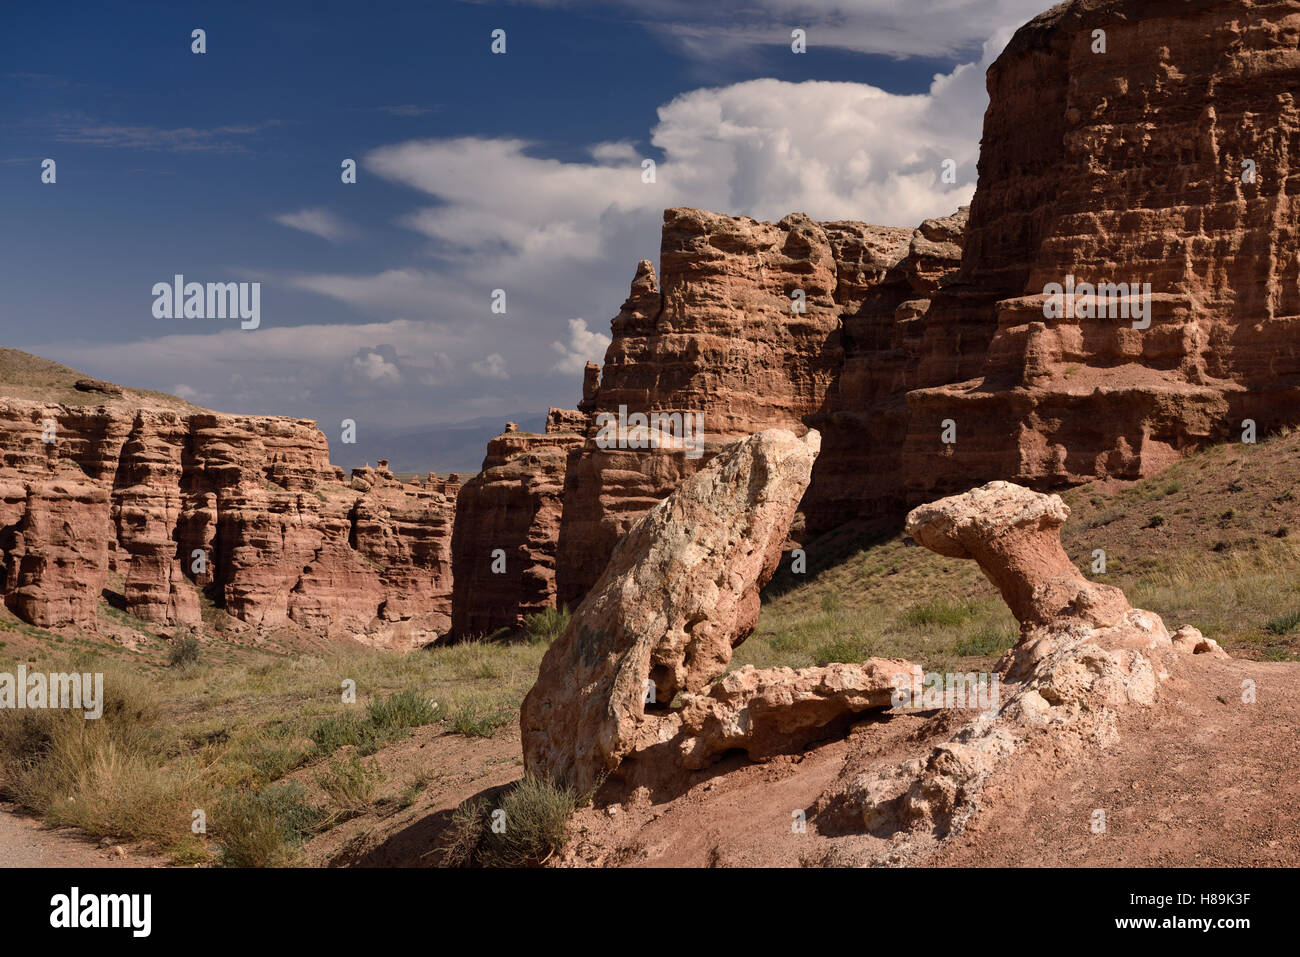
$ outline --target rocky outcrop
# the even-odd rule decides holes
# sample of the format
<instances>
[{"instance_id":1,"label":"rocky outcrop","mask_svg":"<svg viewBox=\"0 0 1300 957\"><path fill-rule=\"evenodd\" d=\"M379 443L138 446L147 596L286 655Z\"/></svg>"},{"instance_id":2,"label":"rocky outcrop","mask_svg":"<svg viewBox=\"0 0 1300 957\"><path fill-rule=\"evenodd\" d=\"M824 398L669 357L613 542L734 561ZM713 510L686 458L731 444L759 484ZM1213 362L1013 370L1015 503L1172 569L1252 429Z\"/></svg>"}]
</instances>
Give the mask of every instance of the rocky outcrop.
<instances>
[{"instance_id":1,"label":"rocky outcrop","mask_svg":"<svg viewBox=\"0 0 1300 957\"><path fill-rule=\"evenodd\" d=\"M1103 747L1115 741L1120 716L1130 709L1152 706L1177 654L1221 653L1192 627L1181 628L1175 643L1157 614L1132 608L1119 589L1092 583L1076 572L1061 548L1058 531L1070 512L1061 499L1006 482L996 482L914 510L908 516L907 531L917 542L947 557L973 559L1000 591L1021 624L1021 639L999 662L995 672L1007 686L973 718L947 734L925 754L900 765L884 764L847 781L827 802L856 807L865 828L876 834L898 833L890 859L897 864L960 831L978 807L982 788L1004 759L1022 749L1044 728L1054 732L1049 746L1056 760L1071 759L1089 747Z\"/></svg>"},{"instance_id":2,"label":"rocky outcrop","mask_svg":"<svg viewBox=\"0 0 1300 957\"><path fill-rule=\"evenodd\" d=\"M68 474L26 481L0 474L0 543L5 555L0 581L6 604L22 619L42 627L56 627L93 621L107 573L110 531L108 489Z\"/></svg>"},{"instance_id":3,"label":"rocky outcrop","mask_svg":"<svg viewBox=\"0 0 1300 957\"><path fill-rule=\"evenodd\" d=\"M656 718L653 712L682 692L700 694L725 671L734 646L748 637L758 618L759 590L775 569L796 504L806 488L820 441L815 431L801 437L773 429L733 444L649 513L620 541L603 576L543 658L537 682L524 700L520 718L525 765L528 772L564 782L583 793L593 788L634 749Z\"/></svg>"},{"instance_id":4,"label":"rocky outcrop","mask_svg":"<svg viewBox=\"0 0 1300 957\"><path fill-rule=\"evenodd\" d=\"M575 605L600 574L615 542L652 506L697 471L723 444L770 427L803 431L812 423L829 437L836 424L827 414L842 386L846 359L893 348L854 319L867 299L890 323L903 303L915 311L945 270L957 267L962 215L912 230L845 222L818 223L796 213L774 224L691 209L665 211L660 260L662 284L650 261L641 261L626 302L612 324L613 339L598 379L589 369L583 400L594 419L656 414L697 416L703 428L697 456L683 449L619 447L594 436L569 456L558 551L559 601ZM857 462L827 467L824 455L817 465L826 487L862 484ZM835 440L840 447L862 449L862 436ZM840 501L825 501L826 514L843 507Z\"/></svg>"},{"instance_id":5,"label":"rocky outcrop","mask_svg":"<svg viewBox=\"0 0 1300 957\"><path fill-rule=\"evenodd\" d=\"M864 712L888 709L910 675L913 665L902 659L873 658L861 664L836 664L804 669L778 668L759 670L749 665L727 675L705 694L684 693L681 710L665 719L655 730L656 739L668 739L668 747L678 752L680 766L690 771L705 768L730 751L743 751L751 761L797 750L840 730Z\"/></svg>"},{"instance_id":6,"label":"rocky outcrop","mask_svg":"<svg viewBox=\"0 0 1300 957\"><path fill-rule=\"evenodd\" d=\"M1261 433L1295 422L1300 359L1293 345L1300 316L1300 239L1295 216L1300 183L1290 165L1300 132L1295 92L1300 76L1300 3L1148 2L1141 0L1077 0L1054 8L1020 29L988 72L990 102L961 270L936 296L926 316L916 388L906 398L912 427L902 453L902 473L912 498L969 487L973 480L1002 478L1042 488L1106 476L1134 478L1152 475L1189 449L1240 434L1243 419L1254 418ZM1131 315L1141 296L1099 296L1105 283L1150 284L1150 313L1140 319ZM1049 284L1083 288L1065 315L1044 316ZM957 422L957 442L947 447L937 439L944 418ZM1104 30L1104 53L1093 34Z\"/></svg>"},{"instance_id":7,"label":"rocky outcrop","mask_svg":"<svg viewBox=\"0 0 1300 957\"><path fill-rule=\"evenodd\" d=\"M455 584L452 605L452 638L459 639L488 635L502 628L518 628L527 615L555 605L555 561L567 451L582 444L586 418L581 412L551 409L544 436L508 430L490 441L481 472L464 485L458 500L452 544L452 567Z\"/></svg>"},{"instance_id":8,"label":"rocky outcrop","mask_svg":"<svg viewBox=\"0 0 1300 957\"><path fill-rule=\"evenodd\" d=\"M76 626L93 629L110 573L122 576L123 610L157 624L198 624L204 600L240 621L264 627L290 626L402 645L431 640L449 626L452 521L458 481L401 484L386 470L360 470L349 487L342 470L330 464L327 440L310 420L221 415L130 390L107 390L89 389L103 404L81 405L0 398L0 546L3 550L0 592L6 605L22 619L45 627Z\"/></svg>"}]
</instances>

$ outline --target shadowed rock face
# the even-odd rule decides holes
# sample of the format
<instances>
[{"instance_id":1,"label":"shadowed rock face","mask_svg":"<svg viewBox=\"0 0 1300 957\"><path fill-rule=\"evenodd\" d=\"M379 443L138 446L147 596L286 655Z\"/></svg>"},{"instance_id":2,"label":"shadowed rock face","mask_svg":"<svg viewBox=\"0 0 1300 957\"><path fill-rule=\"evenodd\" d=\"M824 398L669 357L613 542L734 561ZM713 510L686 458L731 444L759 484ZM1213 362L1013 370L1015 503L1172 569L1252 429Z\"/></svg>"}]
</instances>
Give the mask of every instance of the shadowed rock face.
<instances>
[{"instance_id":1,"label":"shadowed rock face","mask_svg":"<svg viewBox=\"0 0 1300 957\"><path fill-rule=\"evenodd\" d=\"M36 625L95 627L98 606L110 572L124 576L125 611L159 624L196 624L200 618L200 593L204 591L237 620L264 627L291 625L404 646L434 637L449 624L452 520L458 481L402 484L385 469L359 469L349 487L341 470L329 464L327 440L311 421L285 418L237 416L126 403L82 407L0 398L0 595L14 613ZM53 442L43 441L46 421L54 422Z\"/></svg>"},{"instance_id":2,"label":"shadowed rock face","mask_svg":"<svg viewBox=\"0 0 1300 957\"><path fill-rule=\"evenodd\" d=\"M481 472L463 486L457 501L452 550L453 573L452 632L456 640L486 635L499 629L520 627L526 615L555 605L555 554L568 449L582 444L586 418L582 413L552 409L544 436L508 431L490 441ZM503 572L497 558L505 561Z\"/></svg>"},{"instance_id":3,"label":"shadowed rock face","mask_svg":"<svg viewBox=\"0 0 1300 957\"><path fill-rule=\"evenodd\" d=\"M871 488L886 496L892 479L881 463L900 448L902 420L881 418L870 405L897 389L893 372L904 362L916 319L944 274L957 268L965 212L912 229L843 222L819 223L795 213L775 224L681 207L664 212L659 277L650 261L640 262L627 300L611 325L613 340L598 378L589 370L582 408L593 414L676 412L703 414L705 437L703 456L692 458L682 451L601 448L594 439L569 453L557 558L558 600L574 607L599 576L616 541L655 503L700 469L721 446L763 429L819 429L833 456L819 459L813 483L822 490L804 498L811 521L828 528L853 517Z\"/></svg>"},{"instance_id":4,"label":"shadowed rock face","mask_svg":"<svg viewBox=\"0 0 1300 957\"><path fill-rule=\"evenodd\" d=\"M523 702L521 720L525 766L529 772L565 782L582 793L591 789L633 749L646 712L647 691L654 690L653 701L669 703L678 691L700 692L725 671L733 648L751 633L759 612L759 590L774 571L797 503L806 488L820 441L816 431L800 437L778 429L759 433L728 447L666 500L655 506L619 543L601 579L574 614L568 628L546 651L537 682Z\"/></svg>"}]
</instances>

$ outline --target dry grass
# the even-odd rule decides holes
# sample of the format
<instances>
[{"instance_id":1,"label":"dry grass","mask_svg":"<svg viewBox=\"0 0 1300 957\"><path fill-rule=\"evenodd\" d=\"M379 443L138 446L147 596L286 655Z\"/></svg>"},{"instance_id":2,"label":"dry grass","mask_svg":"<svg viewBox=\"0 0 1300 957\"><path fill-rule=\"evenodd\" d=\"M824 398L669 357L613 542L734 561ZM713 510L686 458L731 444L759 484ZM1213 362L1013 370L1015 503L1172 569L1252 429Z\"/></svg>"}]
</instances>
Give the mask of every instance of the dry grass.
<instances>
[{"instance_id":1,"label":"dry grass","mask_svg":"<svg viewBox=\"0 0 1300 957\"><path fill-rule=\"evenodd\" d=\"M219 862L244 866L291 863L305 838L372 804L378 787L368 758L427 722L447 733L490 735L510 727L550 640L566 619L560 612L533 621L533 641L471 643L401 655L354 647L322 647L286 653L273 634L258 649L209 638L197 663L167 668L168 640L135 623L154 643L137 653L76 632L55 634L24 625L0 609L0 671L12 671L19 660L38 670L104 670L108 712L97 723L59 712L0 712L0 793L42 814L50 823L73 824L95 835L139 839L167 849L177 863ZM1192 622L1238 656L1282 660L1300 653L1300 547L1289 529L1300 529L1300 492L1292 479L1300 435L1285 435L1253 447L1225 446L1197 455L1142 483L1078 488L1064 494L1074 513L1063 534L1065 549L1084 573L1123 588L1133 603L1161 614L1171 628ZM944 559L897 537L873 541L848 527L806 545L811 571L804 577L781 571L767 591L756 634L738 648L732 665L802 666L881 655L911 658L929 671L985 671L1016 636L1016 623L974 563ZM482 863L533 863L561 841L569 798L540 792L534 782L513 798L519 829L509 841L484 837L485 808L462 808L460 857ZM194 836L189 825L194 809L206 811L210 834ZM1094 549L1107 552L1106 576L1090 573ZM356 704L341 701L345 681L357 688ZM417 782L393 800L415 800ZM310 793L294 782L301 779L320 785Z\"/></svg>"}]
</instances>

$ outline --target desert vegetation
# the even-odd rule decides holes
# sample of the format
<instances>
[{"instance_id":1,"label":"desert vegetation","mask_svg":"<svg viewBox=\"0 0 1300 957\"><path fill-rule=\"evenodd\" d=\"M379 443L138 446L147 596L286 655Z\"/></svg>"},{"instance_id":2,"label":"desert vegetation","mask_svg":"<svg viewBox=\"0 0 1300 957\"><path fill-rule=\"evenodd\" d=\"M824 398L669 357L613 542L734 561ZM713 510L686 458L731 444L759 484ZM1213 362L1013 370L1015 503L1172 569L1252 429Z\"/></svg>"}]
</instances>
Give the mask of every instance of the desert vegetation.
<instances>
[{"instance_id":1,"label":"desert vegetation","mask_svg":"<svg viewBox=\"0 0 1300 957\"><path fill-rule=\"evenodd\" d=\"M439 788L432 772L383 768L384 755L436 738L457 735L473 748L499 742L513 757L498 758L520 784L493 797L455 803L440 864L539 863L554 849L576 796L523 777L516 744L518 711L546 648L569 622L567 609L531 615L520 631L481 641L400 654L353 646L323 646L305 654L158 631L105 603L100 613L105 633L128 626L143 639L133 649L92 634L47 632L0 612L0 671L17 667L105 672L105 718L88 722L54 710L0 713L0 796L54 824L162 851L176 864L277 865L299 862L313 840L350 821L430 804ZM1220 446L1193 456L1144 483L1085 486L1063 494L1074 512L1062 535L1067 552L1086 576L1122 587L1133 601L1174 623L1192 621L1237 657L1293 661L1300 650L1300 552L1287 529L1297 525L1297 500L1285 466L1300 449L1300 434L1284 434L1255 445ZM810 572L796 577L783 568L770 586L755 634L737 649L731 667L808 666L880 656L906 657L931 670L985 670L1016 640L1016 621L973 563L944 559L897 536L874 540L850 527L806 544ZM490 830L490 812L509 803L519 824L508 841ZM1093 551L1106 551L1107 573L1092 574ZM356 682L357 703L341 703L343 681ZM205 811L206 833L192 832L194 810Z\"/></svg>"}]
</instances>

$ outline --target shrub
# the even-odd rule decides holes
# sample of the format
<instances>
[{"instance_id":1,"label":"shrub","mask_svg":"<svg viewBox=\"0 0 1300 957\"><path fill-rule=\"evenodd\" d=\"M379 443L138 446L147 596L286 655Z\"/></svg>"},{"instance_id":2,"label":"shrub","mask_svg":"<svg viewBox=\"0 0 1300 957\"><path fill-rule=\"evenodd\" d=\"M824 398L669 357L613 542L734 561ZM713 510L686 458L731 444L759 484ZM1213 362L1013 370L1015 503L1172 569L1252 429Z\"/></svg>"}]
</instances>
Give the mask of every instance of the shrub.
<instances>
[{"instance_id":1,"label":"shrub","mask_svg":"<svg viewBox=\"0 0 1300 957\"><path fill-rule=\"evenodd\" d=\"M475 863L480 846L490 827L490 810L484 800L475 798L462 803L453 811L449 825L445 833L447 840L441 849L443 853L442 864L448 867L468 867Z\"/></svg>"},{"instance_id":2,"label":"shrub","mask_svg":"<svg viewBox=\"0 0 1300 957\"><path fill-rule=\"evenodd\" d=\"M307 802L304 788L296 782L267 788L258 792L245 792L231 796L219 804L213 823L219 846L219 864L228 867L272 867L290 865L300 845L321 827L323 820L321 812Z\"/></svg>"},{"instance_id":3,"label":"shrub","mask_svg":"<svg viewBox=\"0 0 1300 957\"><path fill-rule=\"evenodd\" d=\"M24 807L43 815L48 823L80 827L92 835L156 841L172 840L185 829L184 782L181 775L165 770L166 749L158 727L161 709L153 687L141 677L123 672L105 672L103 714L98 720L86 720L80 711L56 709L0 712L0 792Z\"/></svg>"},{"instance_id":4,"label":"shrub","mask_svg":"<svg viewBox=\"0 0 1300 957\"><path fill-rule=\"evenodd\" d=\"M573 792L543 779L527 776L503 797L500 808L504 813L504 829L498 833L489 828L479 849L479 860L486 867L522 867L539 865L563 847L567 834L567 826L576 806L576 798Z\"/></svg>"},{"instance_id":5,"label":"shrub","mask_svg":"<svg viewBox=\"0 0 1300 957\"><path fill-rule=\"evenodd\" d=\"M330 754L345 746L361 746L368 737L373 735L373 729L354 714L345 712L320 719L307 734L320 754Z\"/></svg>"},{"instance_id":6,"label":"shrub","mask_svg":"<svg viewBox=\"0 0 1300 957\"><path fill-rule=\"evenodd\" d=\"M360 814L374 802L374 796L386 777L374 761L363 763L354 753L347 760L335 762L324 772L316 777L317 783L329 796L340 812L343 819Z\"/></svg>"},{"instance_id":7,"label":"shrub","mask_svg":"<svg viewBox=\"0 0 1300 957\"><path fill-rule=\"evenodd\" d=\"M377 729L388 732L430 724L437 720L437 708L426 696L412 689L405 689L384 699L370 702L367 706L367 715L372 725Z\"/></svg>"},{"instance_id":8,"label":"shrub","mask_svg":"<svg viewBox=\"0 0 1300 957\"><path fill-rule=\"evenodd\" d=\"M470 699L451 708L447 717L448 727L451 732L470 737L490 737L510 722L513 715L512 709L499 702Z\"/></svg>"},{"instance_id":9,"label":"shrub","mask_svg":"<svg viewBox=\"0 0 1300 957\"><path fill-rule=\"evenodd\" d=\"M561 635L569 623L571 616L567 606L559 609L551 608L546 608L536 613L527 615L524 620L524 626L530 640L549 644Z\"/></svg>"},{"instance_id":10,"label":"shrub","mask_svg":"<svg viewBox=\"0 0 1300 957\"><path fill-rule=\"evenodd\" d=\"M443 848L443 863L448 866L525 867L540 865L562 848L567 837L568 822L576 806L576 798L573 792L542 779L526 776L501 797L498 819L503 826L499 832L492 829L494 811L481 799L473 799L460 805L453 814L447 834L449 839Z\"/></svg>"},{"instance_id":11,"label":"shrub","mask_svg":"<svg viewBox=\"0 0 1300 957\"><path fill-rule=\"evenodd\" d=\"M201 656L201 643L197 637L187 634L173 639L169 654L169 663L172 668L185 668L197 664Z\"/></svg>"},{"instance_id":12,"label":"shrub","mask_svg":"<svg viewBox=\"0 0 1300 957\"><path fill-rule=\"evenodd\" d=\"M975 610L969 602L955 602L940 597L919 603L908 609L903 618L910 625L949 627L959 625L973 617Z\"/></svg>"},{"instance_id":13,"label":"shrub","mask_svg":"<svg viewBox=\"0 0 1300 957\"><path fill-rule=\"evenodd\" d=\"M1284 615L1275 617L1269 620L1265 626L1268 631L1274 634L1283 635L1293 632L1300 624L1300 611L1293 611Z\"/></svg>"},{"instance_id":14,"label":"shrub","mask_svg":"<svg viewBox=\"0 0 1300 957\"><path fill-rule=\"evenodd\" d=\"M1014 629L1001 629L993 627L985 627L959 640L953 647L953 654L960 656L988 656L999 655L1014 645L1019 638L1018 632Z\"/></svg>"}]
</instances>

